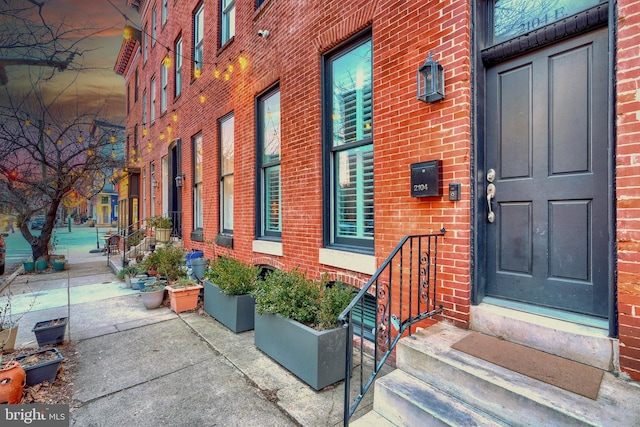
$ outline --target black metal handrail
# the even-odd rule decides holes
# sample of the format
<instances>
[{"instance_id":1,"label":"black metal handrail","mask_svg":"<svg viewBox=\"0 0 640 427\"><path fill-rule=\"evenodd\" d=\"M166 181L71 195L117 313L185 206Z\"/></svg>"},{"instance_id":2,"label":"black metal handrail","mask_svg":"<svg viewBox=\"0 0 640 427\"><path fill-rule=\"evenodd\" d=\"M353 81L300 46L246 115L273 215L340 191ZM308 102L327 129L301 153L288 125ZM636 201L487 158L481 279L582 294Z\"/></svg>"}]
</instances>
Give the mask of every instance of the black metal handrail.
<instances>
[{"instance_id":1,"label":"black metal handrail","mask_svg":"<svg viewBox=\"0 0 640 427\"><path fill-rule=\"evenodd\" d=\"M442 312L442 304L438 305L436 287L438 239L447 231L443 228L440 233L434 234L405 236L338 318L347 335L345 357L344 409L343 419L344 426L348 426L349 420L378 375L400 339L407 330L411 336L411 325ZM372 331L366 330L365 301L367 295L375 295L375 324ZM365 367L364 358L366 353L365 342L368 336L373 336L373 365L369 368ZM359 393L352 401L351 390L352 375L359 380ZM353 359L354 337L359 351L359 368L353 370ZM365 372L365 368L372 372Z\"/></svg>"},{"instance_id":2,"label":"black metal handrail","mask_svg":"<svg viewBox=\"0 0 640 427\"><path fill-rule=\"evenodd\" d=\"M172 227L171 236L173 237L182 238L182 218L183 214L182 211L168 211L168 217L170 217L172 221Z\"/></svg>"},{"instance_id":3,"label":"black metal handrail","mask_svg":"<svg viewBox=\"0 0 640 427\"><path fill-rule=\"evenodd\" d=\"M121 258L123 267L129 264L131 257L135 258L138 253L144 253L150 250L151 239L145 239L147 237L147 232L146 223L143 221L137 221L124 228L119 228L117 234L122 240L122 246L121 248L122 254ZM107 261L108 263L111 256L111 250L107 244ZM141 246L140 243L144 243Z\"/></svg>"}]
</instances>

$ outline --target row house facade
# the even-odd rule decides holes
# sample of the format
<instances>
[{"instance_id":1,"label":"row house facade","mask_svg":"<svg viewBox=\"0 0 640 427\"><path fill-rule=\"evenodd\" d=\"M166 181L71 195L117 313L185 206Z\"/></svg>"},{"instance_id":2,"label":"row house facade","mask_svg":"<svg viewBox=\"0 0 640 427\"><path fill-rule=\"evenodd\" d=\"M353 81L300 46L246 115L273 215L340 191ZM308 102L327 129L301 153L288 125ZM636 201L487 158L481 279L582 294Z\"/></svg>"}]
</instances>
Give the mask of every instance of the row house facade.
<instances>
[{"instance_id":1,"label":"row house facade","mask_svg":"<svg viewBox=\"0 0 640 427\"><path fill-rule=\"evenodd\" d=\"M600 344L564 347L565 355L581 362L602 351L596 366L640 380L640 144L640 44L636 29L640 22L640 5L630 0L484 1L282 0L128 0L128 5L139 12L140 22L129 27L114 70L123 76L127 95L127 191L119 215L131 224L154 215L171 215L186 248L203 250L208 257L230 255L258 265L289 270L297 267L317 278L326 273L357 288L365 283L404 236L446 231L438 248L438 298L444 310L436 319L469 329L495 315L494 306L515 320L522 316L544 325L550 318ZM418 99L419 70L430 55L444 71L444 98ZM436 190L425 197L416 197L411 167L437 165ZM533 336L519 339L535 348Z\"/></svg>"}]
</instances>

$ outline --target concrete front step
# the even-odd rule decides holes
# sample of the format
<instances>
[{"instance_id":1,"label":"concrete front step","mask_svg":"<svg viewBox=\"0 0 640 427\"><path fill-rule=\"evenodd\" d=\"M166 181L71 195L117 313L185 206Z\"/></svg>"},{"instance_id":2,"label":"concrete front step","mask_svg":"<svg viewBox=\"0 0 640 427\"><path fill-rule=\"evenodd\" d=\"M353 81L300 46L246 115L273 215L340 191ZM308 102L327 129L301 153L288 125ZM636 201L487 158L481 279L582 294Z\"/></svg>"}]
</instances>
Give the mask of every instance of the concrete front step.
<instances>
[{"instance_id":1,"label":"concrete front step","mask_svg":"<svg viewBox=\"0 0 640 427\"><path fill-rule=\"evenodd\" d=\"M470 329L558 356L585 364L607 371L613 371L618 345L617 340L609 337L606 329L580 324L578 319L574 322L532 313L517 309L499 306L494 304L483 303L471 308Z\"/></svg>"},{"instance_id":2,"label":"concrete front step","mask_svg":"<svg viewBox=\"0 0 640 427\"><path fill-rule=\"evenodd\" d=\"M635 383L627 383L605 371L597 400L593 400L511 371L451 348L453 344L466 336L471 331L460 329L442 322L400 341L397 348L397 368L429 384L440 393L450 396L514 426L566 425L625 426L636 425L640 417L640 387ZM376 402L378 399L378 390L376 385Z\"/></svg>"},{"instance_id":3,"label":"concrete front step","mask_svg":"<svg viewBox=\"0 0 640 427\"><path fill-rule=\"evenodd\" d=\"M392 424L398 426L463 426L467 427L478 426L506 426L506 424L478 410L451 396L447 395L401 370L398 369L375 382L374 411Z\"/></svg>"}]
</instances>

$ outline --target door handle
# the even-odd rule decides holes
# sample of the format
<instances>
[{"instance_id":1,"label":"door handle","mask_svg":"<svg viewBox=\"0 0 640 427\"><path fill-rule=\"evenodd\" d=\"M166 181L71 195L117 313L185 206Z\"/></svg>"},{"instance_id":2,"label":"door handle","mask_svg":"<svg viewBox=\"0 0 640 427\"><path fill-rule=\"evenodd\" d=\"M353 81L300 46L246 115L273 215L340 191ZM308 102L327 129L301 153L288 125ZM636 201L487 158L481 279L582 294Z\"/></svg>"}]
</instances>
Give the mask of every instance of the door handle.
<instances>
[{"instance_id":1,"label":"door handle","mask_svg":"<svg viewBox=\"0 0 640 427\"><path fill-rule=\"evenodd\" d=\"M491 183L487 185L487 198L488 210L488 214L487 218L489 223L493 223L495 220L495 215L493 211L492 210L492 200L495 196L496 189L495 184Z\"/></svg>"}]
</instances>

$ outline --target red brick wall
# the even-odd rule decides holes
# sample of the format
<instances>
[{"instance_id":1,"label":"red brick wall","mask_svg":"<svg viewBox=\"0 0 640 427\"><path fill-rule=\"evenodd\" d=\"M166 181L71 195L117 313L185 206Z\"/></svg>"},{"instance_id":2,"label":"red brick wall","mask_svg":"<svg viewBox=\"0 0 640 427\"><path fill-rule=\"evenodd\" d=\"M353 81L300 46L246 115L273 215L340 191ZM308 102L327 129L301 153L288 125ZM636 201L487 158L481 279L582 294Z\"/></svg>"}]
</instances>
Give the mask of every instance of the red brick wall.
<instances>
[{"instance_id":1,"label":"red brick wall","mask_svg":"<svg viewBox=\"0 0 640 427\"><path fill-rule=\"evenodd\" d=\"M168 139L159 141L175 108L180 119L173 126L173 136L182 138L183 171L186 175L183 197L185 247L205 249L206 256L228 253L229 249L191 241L192 210L191 136L203 132L205 184L205 240L212 242L219 230L218 119L232 111L235 115L235 203L233 255L246 260L285 269L299 266L316 276L325 272L354 284L364 284L368 276L319 264L319 250L322 246L321 55L368 26L372 29L374 68L375 254L380 264L403 236L447 229L438 258L441 269L438 273L446 318L464 327L468 324L470 300L470 196L471 131L470 1L436 2L373 0L304 2L267 0L256 12L253 0L236 0L236 37L220 50L217 33L218 11L210 1L205 3L206 26L203 75L195 81L188 78L191 62L184 59L183 95L173 100L173 69L170 70L168 111L155 122L141 142L144 166L156 161L156 178L161 181L161 157L166 155ZM640 6L632 0L618 2L616 187L617 203L617 272L621 367L635 379L640 379L640 218L640 155L638 144L640 106L638 28L640 21ZM251 252L255 225L255 97L277 82L281 86L281 153L283 232L282 237L284 256L278 257ZM188 58L191 54L192 13L198 1L186 0L170 6L167 27L158 29L158 41L141 73L141 95L153 72L159 81L161 60L182 29L183 51ZM443 184L462 183L462 201L450 202L445 197L420 199L410 198L410 164L431 159L442 160ZM415 73L429 52L445 67L446 97L441 102L426 104L416 100ZM271 31L268 39L256 36L259 29ZM235 66L228 80L223 79L229 63ZM243 71L238 60L241 56L248 61ZM214 69L222 72L221 78L214 78ZM140 102L131 108L141 114ZM143 25L151 21L148 15L143 15ZM150 141L154 149L149 153L145 148ZM128 122L127 129L133 129L134 118ZM200 93L207 99L200 104Z\"/></svg>"},{"instance_id":2,"label":"red brick wall","mask_svg":"<svg viewBox=\"0 0 640 427\"><path fill-rule=\"evenodd\" d=\"M637 28L640 23L640 4L631 0L623 0L618 2L617 89L616 189L618 264L618 294L620 357L621 368L636 380L640 380L640 194L640 148L639 144L640 132L640 43Z\"/></svg>"},{"instance_id":3,"label":"red brick wall","mask_svg":"<svg viewBox=\"0 0 640 427\"><path fill-rule=\"evenodd\" d=\"M444 226L448 231L440 258L446 307L451 316L465 323L468 315L469 277L469 183L470 121L469 58L464 54L469 48L469 8L465 5L444 8L436 3L371 1L361 0L348 5L339 1L316 2L303 11L297 2L266 2L256 13L251 6L252 1L237 1L236 39L222 49L217 48L217 10L205 4L206 25L203 74L198 80L184 79L183 94L173 101L173 81L170 77L168 114L160 115L142 139L143 148L151 141L152 152L143 151L142 165L156 160L156 180L161 178L161 158L166 155L167 142L166 127L175 108L179 118L173 125L172 136L182 138L183 170L187 177L182 191L185 246L205 250L208 255L227 253L229 249L190 241L188 233L192 230L192 201L191 136L202 130L205 155L205 240L212 242L219 230L218 149L218 119L233 110L235 118L234 256L287 269L300 266L314 276L327 271L336 277L354 284L365 283L367 276L319 265L318 252L322 245L321 55L364 28L372 28L374 52L374 129L376 204L376 255L380 263L405 234L437 231ZM283 242L284 258L252 253L255 223L255 96L275 83L280 83L282 119L281 123ZM148 88L151 75L155 74L159 86L160 62L182 28L184 54L191 55L191 14L199 2L187 1L170 8L168 25L158 29L158 42L149 52L149 58L143 69L141 85ZM448 202L442 197L429 200L412 199L409 194L409 164L430 159L442 159L444 182L462 182L463 202ZM415 98L415 72L430 50L446 68L447 99L437 104L424 104ZM228 80L213 77L214 70L224 71L229 62L236 67ZM257 29L269 29L269 39L257 37ZM249 63L245 70L240 69L238 59L241 54ZM143 16L143 25L151 21L148 10ZM161 198L162 181L155 197ZM184 60L186 74L191 62ZM204 104L199 101L200 93L206 97Z\"/></svg>"},{"instance_id":4,"label":"red brick wall","mask_svg":"<svg viewBox=\"0 0 640 427\"><path fill-rule=\"evenodd\" d=\"M233 110L235 119L234 255L243 259L287 269L299 266L315 277L327 271L335 277L360 286L368 276L319 264L319 250L322 246L321 56L365 28L371 28L373 41L375 198L376 212L375 254L380 264L404 235L436 232L444 227L448 231L439 252L441 291L448 317L464 325L468 320L470 287L469 254L470 89L469 29L470 9L466 1L454 6L434 2L401 2L360 0L346 4L342 1L309 2L304 11L298 2L268 1L256 12L251 5L254 0L239 0L236 4L236 35L233 41L220 50L217 46L218 9L205 4L206 24L203 75L195 81L184 77L183 92L179 99L173 100L173 67L170 72L168 111L150 125L141 145L153 144L152 152L143 151L142 165L156 160L156 180L161 178L160 158L166 155L168 142L166 127L172 121L172 136L182 138L182 165L186 178L182 191L184 220L183 233L186 247L204 249L207 255L228 253L230 249L190 240L189 233L192 229L192 201L191 136L202 130L204 153L205 240L212 242L219 230L218 139L218 119ZM255 224L255 97L275 83L279 83L281 94L282 241L284 257L276 257L252 252ZM143 68L141 85L148 88L151 75L155 74L158 88L160 84L160 63L182 28L184 55L191 56L191 18L198 1L181 1L169 10L169 23L163 28L158 27L158 40ZM410 198L410 164L433 159L442 160L443 186L453 181L462 183L462 201L450 203L445 196L426 199ZM430 51L446 70L446 98L439 103L426 104L416 99L416 72ZM228 63L234 64L234 70L227 81L223 76ZM267 40L256 36L259 29L270 30ZM241 71L238 59L242 55L249 65ZM184 73L187 77L191 61L184 59ZM171 118L174 108L179 118L175 124ZM214 69L222 72L221 78L214 78ZM151 21L148 14L143 16L143 24ZM200 93L206 97L204 104L199 101ZM155 196L161 197L160 186Z\"/></svg>"}]
</instances>

